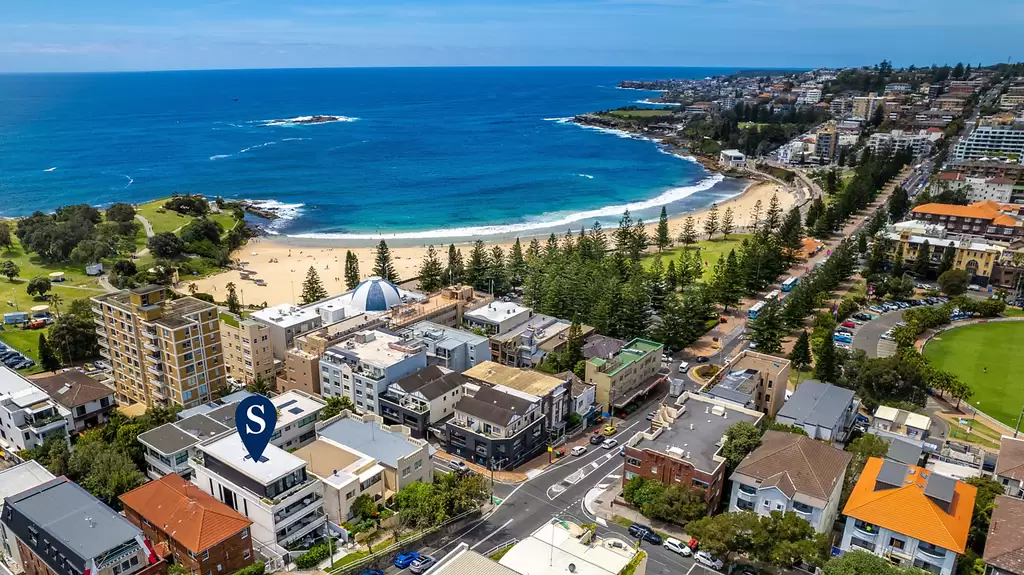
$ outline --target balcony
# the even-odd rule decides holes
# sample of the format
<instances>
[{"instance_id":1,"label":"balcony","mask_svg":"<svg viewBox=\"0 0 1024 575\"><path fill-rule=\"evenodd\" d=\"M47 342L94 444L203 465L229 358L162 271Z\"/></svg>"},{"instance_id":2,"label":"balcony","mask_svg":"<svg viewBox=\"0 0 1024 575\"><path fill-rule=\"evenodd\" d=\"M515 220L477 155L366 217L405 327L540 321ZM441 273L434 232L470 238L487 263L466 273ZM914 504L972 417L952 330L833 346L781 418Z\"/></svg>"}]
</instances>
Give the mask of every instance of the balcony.
<instances>
[{"instance_id":1,"label":"balcony","mask_svg":"<svg viewBox=\"0 0 1024 575\"><path fill-rule=\"evenodd\" d=\"M917 551L923 560L933 562L941 562L945 560L947 550L939 548L930 548L921 544L919 544Z\"/></svg>"},{"instance_id":2,"label":"balcony","mask_svg":"<svg viewBox=\"0 0 1024 575\"><path fill-rule=\"evenodd\" d=\"M157 339L158 335L155 329L146 328L139 331L145 338L152 339Z\"/></svg>"},{"instance_id":3,"label":"balcony","mask_svg":"<svg viewBox=\"0 0 1024 575\"><path fill-rule=\"evenodd\" d=\"M739 496L745 499L750 500L755 500L757 497L757 490L755 487L743 484L740 484L738 491Z\"/></svg>"},{"instance_id":4,"label":"balcony","mask_svg":"<svg viewBox=\"0 0 1024 575\"><path fill-rule=\"evenodd\" d=\"M164 373L161 368L153 365L147 366L147 371L156 376L163 377Z\"/></svg>"},{"instance_id":5,"label":"balcony","mask_svg":"<svg viewBox=\"0 0 1024 575\"><path fill-rule=\"evenodd\" d=\"M153 344L147 341L143 343L143 347L148 350L152 352L159 353L161 350L158 346Z\"/></svg>"},{"instance_id":6,"label":"balcony","mask_svg":"<svg viewBox=\"0 0 1024 575\"><path fill-rule=\"evenodd\" d=\"M92 308L91 306L91 311L96 315L102 316L103 312L102 308L99 306L93 306Z\"/></svg>"},{"instance_id":7,"label":"balcony","mask_svg":"<svg viewBox=\"0 0 1024 575\"><path fill-rule=\"evenodd\" d=\"M111 360L111 356L108 350L103 348L106 347L101 345L101 347L99 350L99 355L103 357L108 360ZM102 341L104 340L99 340Z\"/></svg>"},{"instance_id":8,"label":"balcony","mask_svg":"<svg viewBox=\"0 0 1024 575\"><path fill-rule=\"evenodd\" d=\"M99 338L97 341L98 345L104 348L108 348L109 350L109 345L108 341L104 338Z\"/></svg>"},{"instance_id":9,"label":"balcony","mask_svg":"<svg viewBox=\"0 0 1024 575\"><path fill-rule=\"evenodd\" d=\"M276 529L282 529L292 524L304 514L312 506L321 506L323 498L319 493L315 492L292 504L274 514L274 521Z\"/></svg>"},{"instance_id":10,"label":"balcony","mask_svg":"<svg viewBox=\"0 0 1024 575\"><path fill-rule=\"evenodd\" d=\"M104 338L108 337L107 336L107 331L105 327L96 327L95 331L99 337Z\"/></svg>"},{"instance_id":11,"label":"balcony","mask_svg":"<svg viewBox=\"0 0 1024 575\"><path fill-rule=\"evenodd\" d=\"M163 362L162 358L159 354L155 355L149 354L144 354L144 358L147 363L152 365L162 370L162 366Z\"/></svg>"},{"instance_id":12,"label":"balcony","mask_svg":"<svg viewBox=\"0 0 1024 575\"><path fill-rule=\"evenodd\" d=\"M55 414L44 418L32 418L31 420L27 420L27 423L36 435L43 435L48 431L54 430L65 426L66 420L59 414Z\"/></svg>"},{"instance_id":13,"label":"balcony","mask_svg":"<svg viewBox=\"0 0 1024 575\"><path fill-rule=\"evenodd\" d=\"M298 540L322 527L326 521L326 517L322 509L321 507L314 512L304 517L299 521L285 529L277 532L278 543L283 546Z\"/></svg>"},{"instance_id":14,"label":"balcony","mask_svg":"<svg viewBox=\"0 0 1024 575\"><path fill-rule=\"evenodd\" d=\"M105 322L103 317L101 316L93 316L93 322L96 324L101 326L105 326Z\"/></svg>"}]
</instances>

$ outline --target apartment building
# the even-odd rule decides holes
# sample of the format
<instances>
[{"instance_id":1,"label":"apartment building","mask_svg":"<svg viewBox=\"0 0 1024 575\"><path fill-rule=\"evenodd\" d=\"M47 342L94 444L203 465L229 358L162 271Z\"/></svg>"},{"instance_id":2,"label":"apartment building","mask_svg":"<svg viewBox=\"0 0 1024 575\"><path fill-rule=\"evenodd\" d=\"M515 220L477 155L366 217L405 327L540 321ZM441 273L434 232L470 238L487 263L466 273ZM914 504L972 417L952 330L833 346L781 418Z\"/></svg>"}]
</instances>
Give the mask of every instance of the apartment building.
<instances>
[{"instance_id":1,"label":"apartment building","mask_svg":"<svg viewBox=\"0 0 1024 575\"><path fill-rule=\"evenodd\" d=\"M323 486L321 481L307 472L305 461L273 445L269 444L258 462L253 461L248 455L237 432L200 442L197 448L198 457L191 461L196 473L191 481L205 492L252 521L251 534L257 547L277 544L283 548L293 543L310 542L321 535L326 520L323 504Z\"/></svg>"},{"instance_id":2,"label":"apartment building","mask_svg":"<svg viewBox=\"0 0 1024 575\"><path fill-rule=\"evenodd\" d=\"M478 331L488 336L504 333L530 319L533 315L533 309L518 304L514 302L492 301L485 306L463 313L463 327L472 331Z\"/></svg>"},{"instance_id":3,"label":"apartment building","mask_svg":"<svg viewBox=\"0 0 1024 575\"><path fill-rule=\"evenodd\" d=\"M74 429L71 412L51 399L44 391L6 366L0 365L0 446L5 451L14 452L36 448L51 437L68 437L69 431Z\"/></svg>"},{"instance_id":4,"label":"apartment building","mask_svg":"<svg viewBox=\"0 0 1024 575\"><path fill-rule=\"evenodd\" d=\"M768 430L763 436L761 445L743 459L730 477L732 485L729 510L734 512L747 510L766 516L773 512L787 513L791 511L808 521L818 533L830 533L838 514L845 474L853 455L810 437Z\"/></svg>"},{"instance_id":5,"label":"apartment building","mask_svg":"<svg viewBox=\"0 0 1024 575\"><path fill-rule=\"evenodd\" d=\"M802 382L792 394L775 416L776 422L785 425L791 425L803 429L811 439L840 442L845 440L857 416L860 404L851 390L810 379Z\"/></svg>"},{"instance_id":6,"label":"apartment building","mask_svg":"<svg viewBox=\"0 0 1024 575\"><path fill-rule=\"evenodd\" d=\"M876 132L869 137L867 144L874 155L893 155L908 148L915 157L928 154L932 149L935 138L926 132L913 133L900 130L893 130L889 132Z\"/></svg>"},{"instance_id":7,"label":"apartment building","mask_svg":"<svg viewBox=\"0 0 1024 575\"><path fill-rule=\"evenodd\" d=\"M974 160L986 157L1000 156L1018 159L1024 157L1024 126L978 126L969 134L957 142L951 155L954 160Z\"/></svg>"},{"instance_id":8,"label":"apartment building","mask_svg":"<svg viewBox=\"0 0 1024 575\"><path fill-rule=\"evenodd\" d=\"M921 468L878 458L869 458L843 510L846 519L840 549L844 551L861 550L884 557L896 565L919 568L943 575L955 573L958 556L965 551L977 490L974 486Z\"/></svg>"},{"instance_id":9,"label":"apartment building","mask_svg":"<svg viewBox=\"0 0 1024 575\"><path fill-rule=\"evenodd\" d=\"M224 349L225 366L228 378L247 385L259 378L270 382L274 380L276 368L270 336L270 329L266 324L250 319L241 318L231 313L223 312L219 314L221 337Z\"/></svg>"},{"instance_id":10,"label":"apartment building","mask_svg":"<svg viewBox=\"0 0 1024 575\"><path fill-rule=\"evenodd\" d=\"M790 362L782 358L747 350L743 350L737 355L701 390L711 397L732 402L738 405L767 414L774 418L785 402L785 395L790 369Z\"/></svg>"},{"instance_id":11,"label":"apartment building","mask_svg":"<svg viewBox=\"0 0 1024 575\"><path fill-rule=\"evenodd\" d=\"M930 203L916 206L911 210L911 218L918 221L943 227L950 233L980 236L994 240L1012 241L1024 235L1024 224L1017 214L1018 207L1001 205L993 201L982 201L966 206Z\"/></svg>"},{"instance_id":12,"label":"apartment building","mask_svg":"<svg viewBox=\"0 0 1024 575\"><path fill-rule=\"evenodd\" d=\"M876 108L880 105L884 106L886 98L878 96L876 93L872 92L865 96L853 97L853 115L866 119L872 118Z\"/></svg>"},{"instance_id":13,"label":"apartment building","mask_svg":"<svg viewBox=\"0 0 1024 575\"><path fill-rule=\"evenodd\" d=\"M709 513L719 506L725 481L726 461L720 452L727 439L726 431L733 424L743 421L760 426L763 414L726 401L684 392L673 405L663 405L653 419L650 430L638 432L626 443L624 473L622 477L623 486L636 476L657 480L669 485L680 484L704 489Z\"/></svg>"},{"instance_id":14,"label":"apartment building","mask_svg":"<svg viewBox=\"0 0 1024 575\"><path fill-rule=\"evenodd\" d=\"M347 410L337 416L317 425L318 438L314 442L295 452L295 456L306 461L308 471L322 481L324 486L324 508L331 521L339 524L353 519L352 504L360 495L368 495L377 501L386 500L405 487L415 482L433 482L433 467L430 457L430 446L425 440L413 438L406 426L386 426L380 417L370 414L359 416Z\"/></svg>"},{"instance_id":15,"label":"apartment building","mask_svg":"<svg viewBox=\"0 0 1024 575\"><path fill-rule=\"evenodd\" d=\"M226 374L216 305L191 297L166 301L166 288L155 284L91 298L102 355L112 363L116 397L118 404L179 405L187 408L207 402L226 384Z\"/></svg>"},{"instance_id":16,"label":"apartment building","mask_svg":"<svg viewBox=\"0 0 1024 575\"><path fill-rule=\"evenodd\" d=\"M426 353L428 365L436 365L460 373L490 358L488 338L468 331L453 328L429 321L421 321L398 333L414 346L422 346Z\"/></svg>"},{"instance_id":17,"label":"apartment building","mask_svg":"<svg viewBox=\"0 0 1024 575\"><path fill-rule=\"evenodd\" d=\"M479 386L479 382L463 374L451 371L435 365L428 365L427 367L390 384L385 392L379 396L380 414L386 424L402 424L410 429L413 437L426 438L430 429L453 414L457 403L461 399L464 385L470 383Z\"/></svg>"},{"instance_id":18,"label":"apartment building","mask_svg":"<svg viewBox=\"0 0 1024 575\"><path fill-rule=\"evenodd\" d=\"M596 386L596 401L607 411L624 406L634 399L656 386L660 379L659 372L664 346L656 342L639 338L631 341L610 357L594 357L587 360L585 371L585 382Z\"/></svg>"},{"instance_id":19,"label":"apartment building","mask_svg":"<svg viewBox=\"0 0 1024 575\"><path fill-rule=\"evenodd\" d=\"M348 339L327 349L319 359L321 395L326 396L348 397L360 411L380 413L379 396L387 390L389 385L397 380L427 366L425 348L391 333L380 330L358 332Z\"/></svg>"},{"instance_id":20,"label":"apartment building","mask_svg":"<svg viewBox=\"0 0 1024 575\"><path fill-rule=\"evenodd\" d=\"M1 565L6 565L7 569L17 575L24 572L24 567L15 536L6 525L6 517L3 513L4 499L32 489L55 478L44 466L32 460L1 470L0 471L0 545L2 552L0 556Z\"/></svg>"},{"instance_id":21,"label":"apartment building","mask_svg":"<svg viewBox=\"0 0 1024 575\"><path fill-rule=\"evenodd\" d=\"M829 163L835 156L837 148L838 139L836 129L834 123L829 123L817 131L815 143L815 155L824 163Z\"/></svg>"},{"instance_id":22,"label":"apartment building","mask_svg":"<svg viewBox=\"0 0 1024 575\"><path fill-rule=\"evenodd\" d=\"M510 367L494 362L485 362L467 371L464 375L491 385L502 391L518 391L542 399L542 412L547 420L547 429L556 430L564 427L567 414L572 411L571 384L569 380L556 377L538 371Z\"/></svg>"},{"instance_id":23,"label":"apartment building","mask_svg":"<svg viewBox=\"0 0 1024 575\"><path fill-rule=\"evenodd\" d=\"M1020 438L1003 435L1000 442L998 457L992 478L1003 486L1006 495L1024 500L1024 438Z\"/></svg>"},{"instance_id":24,"label":"apartment building","mask_svg":"<svg viewBox=\"0 0 1024 575\"><path fill-rule=\"evenodd\" d=\"M967 176L987 179L998 178L1008 178L1019 184L1024 184L1024 164L1007 159L993 158L984 158L976 160L951 160L948 164L948 169Z\"/></svg>"},{"instance_id":25,"label":"apartment building","mask_svg":"<svg viewBox=\"0 0 1024 575\"><path fill-rule=\"evenodd\" d=\"M1010 203L1014 200L1016 184L1015 180L1008 178L992 178L988 179L976 178L966 178L967 189L966 187L968 200L972 202L993 201L1002 204L1006 204Z\"/></svg>"},{"instance_id":26,"label":"apartment building","mask_svg":"<svg viewBox=\"0 0 1024 575\"><path fill-rule=\"evenodd\" d=\"M462 397L456 406L454 416L447 421L445 430L446 436L445 447L448 453L483 466L498 469L510 469L541 453L546 446L546 419L543 414L541 398L513 390L483 385L478 388L466 386Z\"/></svg>"},{"instance_id":27,"label":"apartment building","mask_svg":"<svg viewBox=\"0 0 1024 575\"><path fill-rule=\"evenodd\" d=\"M526 321L503 332L490 335L490 359L501 364L513 367L534 367L539 365L547 354L558 351L564 348L571 322L542 314L535 314ZM581 326L583 338L593 333L593 327Z\"/></svg>"},{"instance_id":28,"label":"apartment building","mask_svg":"<svg viewBox=\"0 0 1024 575\"><path fill-rule=\"evenodd\" d=\"M253 563L255 559L250 529L252 521L212 497L177 474L170 474L119 496L124 509L124 517L142 531L151 543L165 545L175 564L196 575L219 573L233 573Z\"/></svg>"},{"instance_id":29,"label":"apartment building","mask_svg":"<svg viewBox=\"0 0 1024 575\"><path fill-rule=\"evenodd\" d=\"M6 498L4 506L4 524L14 536L26 575L158 575L167 573L167 564L155 554L152 545L140 530L79 486L65 478L60 477Z\"/></svg>"},{"instance_id":30,"label":"apartment building","mask_svg":"<svg viewBox=\"0 0 1024 575\"><path fill-rule=\"evenodd\" d=\"M69 429L74 434L107 422L109 418L109 413L117 406L113 389L75 369L70 369L57 374L33 379L32 383L48 394L52 400L63 407L71 413L73 424Z\"/></svg>"},{"instance_id":31,"label":"apartment building","mask_svg":"<svg viewBox=\"0 0 1024 575\"><path fill-rule=\"evenodd\" d=\"M933 109L955 112L958 116L963 112L964 104L964 99L955 95L951 95L949 96L939 97L933 100L932 105Z\"/></svg>"},{"instance_id":32,"label":"apartment building","mask_svg":"<svg viewBox=\"0 0 1024 575\"><path fill-rule=\"evenodd\" d=\"M951 111L945 110L928 109L916 111L914 118L914 125L922 127L939 127L944 128L956 118L957 114Z\"/></svg>"},{"instance_id":33,"label":"apartment building","mask_svg":"<svg viewBox=\"0 0 1024 575\"><path fill-rule=\"evenodd\" d=\"M966 235L949 235L941 228L929 226L923 231L905 226L892 226L879 234L890 242L885 256L891 261L899 252L905 262L911 263L916 262L925 243L929 245L928 258L930 267L938 267L946 247L953 246L956 252L953 262L954 268L966 271L971 277L971 282L980 285L988 285L1006 249L1003 245L996 244L983 239Z\"/></svg>"}]
</instances>

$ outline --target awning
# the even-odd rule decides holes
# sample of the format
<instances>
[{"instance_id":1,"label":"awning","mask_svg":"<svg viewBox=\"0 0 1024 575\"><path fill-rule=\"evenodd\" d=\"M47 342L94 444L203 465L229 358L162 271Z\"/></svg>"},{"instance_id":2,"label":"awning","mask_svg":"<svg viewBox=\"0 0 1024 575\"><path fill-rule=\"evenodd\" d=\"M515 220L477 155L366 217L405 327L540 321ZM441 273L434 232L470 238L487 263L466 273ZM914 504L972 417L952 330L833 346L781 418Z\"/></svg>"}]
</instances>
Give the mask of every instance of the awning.
<instances>
[{"instance_id":1,"label":"awning","mask_svg":"<svg viewBox=\"0 0 1024 575\"><path fill-rule=\"evenodd\" d=\"M649 383L641 387L640 387L629 395L619 399L619 400L612 403L612 407L622 407L628 404L639 396L648 392L664 381L667 381L667 376L659 376Z\"/></svg>"}]
</instances>

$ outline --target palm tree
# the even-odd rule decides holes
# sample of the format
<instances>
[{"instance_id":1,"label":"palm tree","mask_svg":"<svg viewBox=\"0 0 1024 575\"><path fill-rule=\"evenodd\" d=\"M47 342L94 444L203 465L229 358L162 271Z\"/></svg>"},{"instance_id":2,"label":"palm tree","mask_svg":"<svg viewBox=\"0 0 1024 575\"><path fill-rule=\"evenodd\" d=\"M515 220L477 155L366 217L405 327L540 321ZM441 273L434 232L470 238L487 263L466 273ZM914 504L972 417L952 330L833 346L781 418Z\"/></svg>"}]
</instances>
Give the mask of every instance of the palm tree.
<instances>
[{"instance_id":1,"label":"palm tree","mask_svg":"<svg viewBox=\"0 0 1024 575\"><path fill-rule=\"evenodd\" d=\"M194 282L189 284L187 290L188 288L189 294L194 296L198 291L198 285Z\"/></svg>"},{"instance_id":2,"label":"palm tree","mask_svg":"<svg viewBox=\"0 0 1024 575\"><path fill-rule=\"evenodd\" d=\"M255 376L257 377L245 388L248 392L265 396L268 396L272 390L269 380L263 374Z\"/></svg>"},{"instance_id":3,"label":"palm tree","mask_svg":"<svg viewBox=\"0 0 1024 575\"><path fill-rule=\"evenodd\" d=\"M53 307L55 311L58 318L60 317L60 311L59 306L63 304L62 297L57 293L53 293L50 297L50 303Z\"/></svg>"}]
</instances>

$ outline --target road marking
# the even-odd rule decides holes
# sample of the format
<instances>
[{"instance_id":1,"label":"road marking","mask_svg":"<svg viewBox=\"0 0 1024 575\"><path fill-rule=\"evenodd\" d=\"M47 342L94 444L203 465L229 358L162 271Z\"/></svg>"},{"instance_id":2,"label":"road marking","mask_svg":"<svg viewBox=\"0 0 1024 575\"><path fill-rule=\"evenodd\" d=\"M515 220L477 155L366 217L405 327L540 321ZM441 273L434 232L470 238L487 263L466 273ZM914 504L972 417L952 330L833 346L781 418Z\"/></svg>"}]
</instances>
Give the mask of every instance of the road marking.
<instances>
[{"instance_id":1,"label":"road marking","mask_svg":"<svg viewBox=\"0 0 1024 575\"><path fill-rule=\"evenodd\" d=\"M507 527L511 523L513 522L513 519L509 519L507 522L502 525L472 546L471 545L470 550L475 550L476 546L477 547L495 534Z\"/></svg>"}]
</instances>

